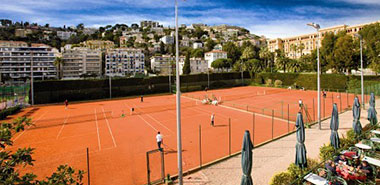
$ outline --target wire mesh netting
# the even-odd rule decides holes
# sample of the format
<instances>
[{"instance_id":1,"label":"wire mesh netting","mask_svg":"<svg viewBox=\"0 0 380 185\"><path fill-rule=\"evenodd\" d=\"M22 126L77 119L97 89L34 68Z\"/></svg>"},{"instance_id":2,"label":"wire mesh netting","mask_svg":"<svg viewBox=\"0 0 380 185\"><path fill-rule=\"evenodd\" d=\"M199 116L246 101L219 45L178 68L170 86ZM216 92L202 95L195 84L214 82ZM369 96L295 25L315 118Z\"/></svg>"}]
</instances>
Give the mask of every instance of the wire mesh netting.
<instances>
[{"instance_id":1,"label":"wire mesh netting","mask_svg":"<svg viewBox=\"0 0 380 185\"><path fill-rule=\"evenodd\" d=\"M0 111L5 109L21 105L22 106L28 103L29 101L29 91L30 85L28 84L22 84L24 85L10 86L1 86L0 89Z\"/></svg>"}]
</instances>

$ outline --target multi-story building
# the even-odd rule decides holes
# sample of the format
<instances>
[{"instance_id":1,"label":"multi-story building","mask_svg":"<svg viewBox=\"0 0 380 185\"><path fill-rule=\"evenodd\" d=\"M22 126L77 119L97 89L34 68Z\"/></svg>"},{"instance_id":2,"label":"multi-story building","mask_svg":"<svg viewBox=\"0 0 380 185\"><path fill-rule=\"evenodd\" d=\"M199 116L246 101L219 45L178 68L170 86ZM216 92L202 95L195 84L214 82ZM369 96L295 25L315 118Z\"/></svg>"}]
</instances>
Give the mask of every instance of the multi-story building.
<instances>
[{"instance_id":1,"label":"multi-story building","mask_svg":"<svg viewBox=\"0 0 380 185\"><path fill-rule=\"evenodd\" d=\"M208 68L212 68L211 67L212 62L218 59L227 59L227 52L220 50L213 50L209 52L206 52L205 55L205 59L207 62Z\"/></svg>"},{"instance_id":2,"label":"multi-story building","mask_svg":"<svg viewBox=\"0 0 380 185\"><path fill-rule=\"evenodd\" d=\"M165 44L173 44L174 42L174 37L170 36L165 36L161 38L160 41L161 41Z\"/></svg>"},{"instance_id":3,"label":"multi-story building","mask_svg":"<svg viewBox=\"0 0 380 185\"><path fill-rule=\"evenodd\" d=\"M32 34L32 30L30 29L16 29L15 32L15 36L18 37L24 38L27 37L28 34Z\"/></svg>"},{"instance_id":4,"label":"multi-story building","mask_svg":"<svg viewBox=\"0 0 380 185\"><path fill-rule=\"evenodd\" d=\"M199 42L194 42L193 45L193 49L203 48L201 47L203 47L203 43Z\"/></svg>"},{"instance_id":5,"label":"multi-story building","mask_svg":"<svg viewBox=\"0 0 380 185\"><path fill-rule=\"evenodd\" d=\"M96 50L87 48L79 47L74 48L65 50L62 54L63 65L62 66L62 77L65 79L76 79L88 76L96 77L101 75L102 67L101 63L102 61L101 57L102 55L100 50Z\"/></svg>"},{"instance_id":6,"label":"multi-story building","mask_svg":"<svg viewBox=\"0 0 380 185\"><path fill-rule=\"evenodd\" d=\"M286 56L290 58L299 58L303 55L310 54L317 46L317 44L320 48L322 40L327 33L332 33L336 34L341 31L345 31L348 34L353 36L354 34L359 32L365 25L372 24L367 22L366 24L354 25L355 26L341 25L335 26L327 28L323 28L317 33L308 34L285 38L280 38L272 39L267 41L268 48L272 53L279 49L284 51ZM320 44L318 44L318 34L319 34L320 38Z\"/></svg>"},{"instance_id":7,"label":"multi-story building","mask_svg":"<svg viewBox=\"0 0 380 185\"><path fill-rule=\"evenodd\" d=\"M176 61L175 56L167 55L164 55L160 56L155 56L151 57L151 69L155 72L160 73L160 75L167 75L171 72L173 75L176 69L175 59ZM190 58L190 67L191 73L189 74L206 73L207 71L207 63L204 59L200 58ZM181 76L183 73L183 68L185 61L185 56L180 56L179 59L179 71Z\"/></svg>"},{"instance_id":8,"label":"multi-story building","mask_svg":"<svg viewBox=\"0 0 380 185\"><path fill-rule=\"evenodd\" d=\"M110 49L115 47L115 45L113 41L110 41L106 40L108 41L98 40L88 40L80 43L85 47L92 49Z\"/></svg>"},{"instance_id":9,"label":"multi-story building","mask_svg":"<svg viewBox=\"0 0 380 185\"><path fill-rule=\"evenodd\" d=\"M141 21L140 23L140 27L144 28L149 27L153 28L157 27L161 27L160 26L159 22L144 20L146 21Z\"/></svg>"},{"instance_id":10,"label":"multi-story building","mask_svg":"<svg viewBox=\"0 0 380 185\"><path fill-rule=\"evenodd\" d=\"M68 40L72 35L76 35L76 32L66 31L57 31L57 35L60 39L64 40Z\"/></svg>"},{"instance_id":11,"label":"multi-story building","mask_svg":"<svg viewBox=\"0 0 380 185\"><path fill-rule=\"evenodd\" d=\"M138 73L144 73L144 54L141 49L119 48L117 49L111 49L107 50L106 55L106 61L105 72L107 76L125 76L134 75Z\"/></svg>"},{"instance_id":12,"label":"multi-story building","mask_svg":"<svg viewBox=\"0 0 380 185\"><path fill-rule=\"evenodd\" d=\"M47 79L53 79L57 78L57 72L56 67L54 64L55 57L54 52L50 46L44 45L33 45L29 48L26 43L10 41L0 41L1 44L0 49L0 69L1 79L4 81L20 81L30 79L33 72L33 78L42 80ZM7 45L6 42L10 42ZM15 45L13 44L18 43Z\"/></svg>"}]
</instances>

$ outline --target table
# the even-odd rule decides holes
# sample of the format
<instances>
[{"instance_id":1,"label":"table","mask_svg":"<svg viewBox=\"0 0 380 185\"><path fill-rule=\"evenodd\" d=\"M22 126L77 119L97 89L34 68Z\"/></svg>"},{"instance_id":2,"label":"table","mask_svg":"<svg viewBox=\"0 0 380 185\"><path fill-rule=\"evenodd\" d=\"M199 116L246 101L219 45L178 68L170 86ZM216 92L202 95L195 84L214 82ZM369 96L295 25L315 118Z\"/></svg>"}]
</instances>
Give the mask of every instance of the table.
<instances>
[{"instance_id":1,"label":"table","mask_svg":"<svg viewBox=\"0 0 380 185\"><path fill-rule=\"evenodd\" d=\"M312 183L316 185L324 185L328 184L328 181L325 179L313 173L310 173L304 177L305 180Z\"/></svg>"},{"instance_id":2,"label":"table","mask_svg":"<svg viewBox=\"0 0 380 185\"><path fill-rule=\"evenodd\" d=\"M367 150L372 149L372 147L361 143L357 143L356 145L355 143L355 146L361 149Z\"/></svg>"},{"instance_id":3,"label":"table","mask_svg":"<svg viewBox=\"0 0 380 185\"><path fill-rule=\"evenodd\" d=\"M371 141L378 143L380 143L380 138L370 138Z\"/></svg>"},{"instance_id":4,"label":"table","mask_svg":"<svg viewBox=\"0 0 380 185\"><path fill-rule=\"evenodd\" d=\"M371 132L375 134L379 134L380 136L380 131L376 130L371 130Z\"/></svg>"},{"instance_id":5,"label":"table","mask_svg":"<svg viewBox=\"0 0 380 185\"><path fill-rule=\"evenodd\" d=\"M378 167L380 167L380 160L366 156L364 156L363 160L367 161L369 163Z\"/></svg>"}]
</instances>

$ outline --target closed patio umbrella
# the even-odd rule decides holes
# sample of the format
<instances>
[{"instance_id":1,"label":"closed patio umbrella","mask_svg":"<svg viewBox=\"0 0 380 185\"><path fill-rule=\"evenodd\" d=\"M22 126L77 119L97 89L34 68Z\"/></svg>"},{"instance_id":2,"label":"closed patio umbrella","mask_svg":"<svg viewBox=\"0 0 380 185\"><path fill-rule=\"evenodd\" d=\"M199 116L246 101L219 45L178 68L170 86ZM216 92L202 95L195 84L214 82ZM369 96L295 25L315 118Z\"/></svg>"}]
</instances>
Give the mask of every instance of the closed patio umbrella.
<instances>
[{"instance_id":1,"label":"closed patio umbrella","mask_svg":"<svg viewBox=\"0 0 380 185\"><path fill-rule=\"evenodd\" d=\"M377 118L377 112L375 108L375 98L374 93L371 93L371 95L369 103L368 115L367 119L370 121L371 125L376 125L378 121Z\"/></svg>"},{"instance_id":2,"label":"closed patio umbrella","mask_svg":"<svg viewBox=\"0 0 380 185\"><path fill-rule=\"evenodd\" d=\"M360 112L361 114L360 104L358 98L359 97L355 97L352 111L353 113L353 129L355 133L356 134L360 135L361 133L362 127L360 121Z\"/></svg>"},{"instance_id":3,"label":"closed patio umbrella","mask_svg":"<svg viewBox=\"0 0 380 185\"><path fill-rule=\"evenodd\" d=\"M299 166L300 168L304 168L307 167L306 148L304 143L305 139L305 131L302 114L300 112L297 114L296 127L297 128L296 133L297 140L296 147L296 151L295 164Z\"/></svg>"},{"instance_id":4,"label":"closed patio umbrella","mask_svg":"<svg viewBox=\"0 0 380 185\"><path fill-rule=\"evenodd\" d=\"M337 105L335 102L333 105L333 109L330 123L330 127L331 133L330 140L331 146L332 146L336 149L338 149L340 144L338 132L337 133L339 126L339 117L338 112Z\"/></svg>"},{"instance_id":5,"label":"closed patio umbrella","mask_svg":"<svg viewBox=\"0 0 380 185\"><path fill-rule=\"evenodd\" d=\"M244 135L242 148L241 157L241 162L243 174L241 182L241 185L253 185L253 182L251 177L252 163L252 155L253 145L250 138L250 134L249 131L246 130Z\"/></svg>"}]
</instances>

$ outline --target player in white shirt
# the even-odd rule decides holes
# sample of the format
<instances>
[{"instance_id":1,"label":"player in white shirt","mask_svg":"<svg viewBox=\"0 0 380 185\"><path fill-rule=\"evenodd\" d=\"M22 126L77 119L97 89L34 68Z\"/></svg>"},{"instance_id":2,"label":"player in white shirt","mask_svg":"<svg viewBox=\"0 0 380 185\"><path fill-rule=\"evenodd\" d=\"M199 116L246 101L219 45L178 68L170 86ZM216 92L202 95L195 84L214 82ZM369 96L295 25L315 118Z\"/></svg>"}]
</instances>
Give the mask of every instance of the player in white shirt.
<instances>
[{"instance_id":1,"label":"player in white shirt","mask_svg":"<svg viewBox=\"0 0 380 185\"><path fill-rule=\"evenodd\" d=\"M162 145L162 137L159 131L158 132L156 136L157 144L158 144L158 148L162 153L161 143Z\"/></svg>"}]
</instances>

